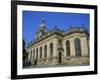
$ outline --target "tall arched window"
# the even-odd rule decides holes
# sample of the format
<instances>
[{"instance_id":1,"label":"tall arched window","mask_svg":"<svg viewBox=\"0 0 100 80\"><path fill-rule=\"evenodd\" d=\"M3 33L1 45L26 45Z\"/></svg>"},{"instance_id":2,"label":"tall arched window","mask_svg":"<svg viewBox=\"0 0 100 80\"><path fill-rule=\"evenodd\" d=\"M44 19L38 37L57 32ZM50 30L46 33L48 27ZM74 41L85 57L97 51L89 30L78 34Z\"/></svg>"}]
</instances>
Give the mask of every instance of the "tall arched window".
<instances>
[{"instance_id":1,"label":"tall arched window","mask_svg":"<svg viewBox=\"0 0 100 80\"><path fill-rule=\"evenodd\" d=\"M51 43L50 46L50 57L53 57L53 43Z\"/></svg>"},{"instance_id":2,"label":"tall arched window","mask_svg":"<svg viewBox=\"0 0 100 80\"><path fill-rule=\"evenodd\" d=\"M70 55L70 43L68 39L66 42L66 54L68 58Z\"/></svg>"},{"instance_id":3,"label":"tall arched window","mask_svg":"<svg viewBox=\"0 0 100 80\"><path fill-rule=\"evenodd\" d=\"M38 59L38 49L37 47L36 54L36 59Z\"/></svg>"},{"instance_id":4,"label":"tall arched window","mask_svg":"<svg viewBox=\"0 0 100 80\"><path fill-rule=\"evenodd\" d=\"M42 47L40 47L40 58L42 58Z\"/></svg>"},{"instance_id":5,"label":"tall arched window","mask_svg":"<svg viewBox=\"0 0 100 80\"><path fill-rule=\"evenodd\" d=\"M75 46L76 56L81 56L81 44L79 43L81 43L79 38L76 38L75 41Z\"/></svg>"},{"instance_id":6,"label":"tall arched window","mask_svg":"<svg viewBox=\"0 0 100 80\"><path fill-rule=\"evenodd\" d=\"M33 59L35 59L35 48L33 51Z\"/></svg>"},{"instance_id":7,"label":"tall arched window","mask_svg":"<svg viewBox=\"0 0 100 80\"><path fill-rule=\"evenodd\" d=\"M47 55L47 45L44 46L44 52L45 50L44 54L45 52L44 56L46 59Z\"/></svg>"},{"instance_id":8,"label":"tall arched window","mask_svg":"<svg viewBox=\"0 0 100 80\"><path fill-rule=\"evenodd\" d=\"M32 60L32 51L31 49L30 60Z\"/></svg>"}]
</instances>

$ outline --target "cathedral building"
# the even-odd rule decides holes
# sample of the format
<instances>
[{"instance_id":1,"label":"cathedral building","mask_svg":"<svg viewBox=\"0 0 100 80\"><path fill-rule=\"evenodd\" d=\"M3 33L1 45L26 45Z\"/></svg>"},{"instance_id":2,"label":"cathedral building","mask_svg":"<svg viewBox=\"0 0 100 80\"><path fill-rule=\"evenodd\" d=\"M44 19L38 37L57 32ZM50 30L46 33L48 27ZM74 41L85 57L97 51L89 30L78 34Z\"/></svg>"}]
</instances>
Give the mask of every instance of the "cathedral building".
<instances>
[{"instance_id":1,"label":"cathedral building","mask_svg":"<svg viewBox=\"0 0 100 80\"><path fill-rule=\"evenodd\" d=\"M89 32L83 27L78 28L74 27L75 28L70 28L70 29L66 31L58 29L56 25L55 28L51 30L48 30L44 20L40 23L38 32L36 33L36 37L34 41L31 41L28 45L26 49L27 53L28 54L27 59L26 61L30 63L32 65L39 65L43 64L44 65L48 64L52 65L61 64L89 64Z\"/></svg>"}]
</instances>

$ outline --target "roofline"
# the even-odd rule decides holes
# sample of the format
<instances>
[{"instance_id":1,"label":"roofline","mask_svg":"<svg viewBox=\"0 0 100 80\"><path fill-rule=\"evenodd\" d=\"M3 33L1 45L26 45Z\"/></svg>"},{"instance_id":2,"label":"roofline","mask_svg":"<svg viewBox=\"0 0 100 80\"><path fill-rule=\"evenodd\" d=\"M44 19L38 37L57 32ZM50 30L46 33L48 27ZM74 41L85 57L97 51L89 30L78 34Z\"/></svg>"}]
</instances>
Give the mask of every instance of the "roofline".
<instances>
[{"instance_id":1,"label":"roofline","mask_svg":"<svg viewBox=\"0 0 100 80\"><path fill-rule=\"evenodd\" d=\"M49 37L53 35L57 35L63 37L67 35L69 35L75 33L84 33L88 35L89 37L89 32L85 29L87 28L74 28L70 29L70 30L65 32L63 31L58 31L59 29L58 30L56 29L51 30L53 31L47 32L47 34L39 40L35 41L37 42L29 43L31 44L27 46L27 48L39 42L44 40L44 39Z\"/></svg>"}]
</instances>

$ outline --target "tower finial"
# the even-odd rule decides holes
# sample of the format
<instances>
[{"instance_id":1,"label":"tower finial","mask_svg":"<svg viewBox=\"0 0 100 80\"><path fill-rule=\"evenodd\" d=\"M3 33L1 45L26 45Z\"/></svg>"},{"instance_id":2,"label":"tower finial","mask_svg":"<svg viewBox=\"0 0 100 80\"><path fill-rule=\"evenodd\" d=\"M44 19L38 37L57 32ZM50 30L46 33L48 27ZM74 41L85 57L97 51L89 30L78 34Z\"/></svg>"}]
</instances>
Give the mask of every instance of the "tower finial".
<instances>
[{"instance_id":1,"label":"tower finial","mask_svg":"<svg viewBox=\"0 0 100 80\"><path fill-rule=\"evenodd\" d=\"M41 22L44 23L45 23L45 21L43 17Z\"/></svg>"},{"instance_id":2,"label":"tower finial","mask_svg":"<svg viewBox=\"0 0 100 80\"><path fill-rule=\"evenodd\" d=\"M42 20L40 26L41 27L45 27L45 21L42 17Z\"/></svg>"},{"instance_id":3,"label":"tower finial","mask_svg":"<svg viewBox=\"0 0 100 80\"><path fill-rule=\"evenodd\" d=\"M46 20L42 19L42 23L45 23L45 21Z\"/></svg>"}]
</instances>

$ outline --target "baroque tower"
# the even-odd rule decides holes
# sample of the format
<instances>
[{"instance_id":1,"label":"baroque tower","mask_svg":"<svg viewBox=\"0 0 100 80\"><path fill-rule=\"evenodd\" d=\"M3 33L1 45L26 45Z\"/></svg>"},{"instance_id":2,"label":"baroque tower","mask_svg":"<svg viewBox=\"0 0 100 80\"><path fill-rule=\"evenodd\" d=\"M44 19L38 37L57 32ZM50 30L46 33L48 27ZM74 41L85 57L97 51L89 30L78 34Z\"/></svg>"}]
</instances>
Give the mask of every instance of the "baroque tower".
<instances>
[{"instance_id":1,"label":"baroque tower","mask_svg":"<svg viewBox=\"0 0 100 80\"><path fill-rule=\"evenodd\" d=\"M46 25L45 26L45 21L43 19L40 24L39 29L36 35L36 40L38 40L42 38L47 32Z\"/></svg>"}]
</instances>

